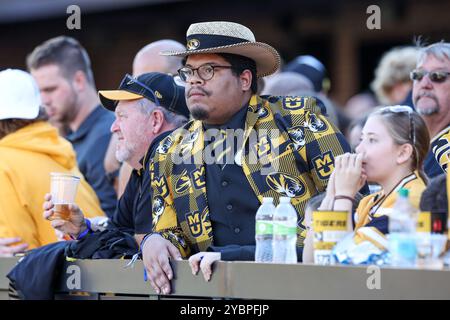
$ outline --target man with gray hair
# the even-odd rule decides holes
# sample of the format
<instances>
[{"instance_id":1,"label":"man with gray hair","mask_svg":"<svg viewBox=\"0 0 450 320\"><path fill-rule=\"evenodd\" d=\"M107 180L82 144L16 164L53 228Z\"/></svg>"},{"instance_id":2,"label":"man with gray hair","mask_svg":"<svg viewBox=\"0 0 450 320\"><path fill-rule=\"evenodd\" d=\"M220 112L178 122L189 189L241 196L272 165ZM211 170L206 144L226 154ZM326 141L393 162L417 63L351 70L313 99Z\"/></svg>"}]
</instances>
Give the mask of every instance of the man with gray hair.
<instances>
[{"instance_id":1,"label":"man with gray hair","mask_svg":"<svg viewBox=\"0 0 450 320\"><path fill-rule=\"evenodd\" d=\"M430 45L421 49L419 55L416 69L410 73L413 81L413 101L416 109L424 120L430 133L431 139L430 151L424 163L424 168L425 172L429 177L433 177L447 171L450 160L450 81L450 43L444 42L438 42Z\"/></svg>"},{"instance_id":2,"label":"man with gray hair","mask_svg":"<svg viewBox=\"0 0 450 320\"><path fill-rule=\"evenodd\" d=\"M116 147L116 157L121 161L128 163L133 169L130 180L123 195L119 200L114 214L107 228L119 229L135 236L138 243L142 240L143 235L151 231L152 225L151 217L152 203L151 198L150 177L148 171L150 161L160 141L167 136L171 131L185 123L189 115L184 94L184 87L177 85L171 76L161 73L154 72L143 74L136 78L126 75L117 90L103 90L98 92L103 106L107 109L115 112L116 118L111 127L112 133L118 137L118 143ZM90 221L84 217L81 211L76 208L72 211L70 221L58 220L51 222L54 228L68 234L77 239L83 238L87 233L91 232ZM53 204L48 194L46 200L44 217L51 216L53 209Z\"/></svg>"},{"instance_id":3,"label":"man with gray hair","mask_svg":"<svg viewBox=\"0 0 450 320\"><path fill-rule=\"evenodd\" d=\"M178 51L184 49L184 45L174 40L168 39L163 39L148 44L138 51L133 61L133 76L137 77L145 73L154 72L159 72L172 75L176 75L178 69L182 67L182 57L161 56L159 51L171 50ZM129 180L130 175L133 169L130 165L125 162L120 163L115 156L115 152L117 141L117 136L113 135L105 157L104 163L105 169L108 175L114 177L118 175L117 182L117 193L119 198L123 193Z\"/></svg>"}]
</instances>

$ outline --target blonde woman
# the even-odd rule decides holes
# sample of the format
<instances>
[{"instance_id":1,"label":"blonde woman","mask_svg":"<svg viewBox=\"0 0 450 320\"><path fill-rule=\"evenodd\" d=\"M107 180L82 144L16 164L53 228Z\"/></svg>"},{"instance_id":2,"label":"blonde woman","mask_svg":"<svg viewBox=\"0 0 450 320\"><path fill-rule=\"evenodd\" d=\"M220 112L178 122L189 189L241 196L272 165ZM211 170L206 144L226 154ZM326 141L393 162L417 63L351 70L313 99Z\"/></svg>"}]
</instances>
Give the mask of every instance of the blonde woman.
<instances>
[{"instance_id":1,"label":"blonde woman","mask_svg":"<svg viewBox=\"0 0 450 320\"><path fill-rule=\"evenodd\" d=\"M405 188L409 190L410 200L415 207L419 207L421 193L425 189L427 179L422 169L424 160L429 148L429 135L425 124L421 117L408 106L392 106L379 109L371 114L363 128L360 142L356 149L356 154L346 154L336 157L335 168L328 184L325 198L322 202L320 210L351 211L357 192L366 181L376 183L382 187L380 191L365 197L361 200L354 215L355 225L355 242L368 240L381 249L386 248L386 240L384 236L388 231L388 215L396 200L398 189ZM312 250L310 246L303 254L303 262L312 262ZM307 238L312 236L312 232L308 232Z\"/></svg>"},{"instance_id":2,"label":"blonde woman","mask_svg":"<svg viewBox=\"0 0 450 320\"><path fill-rule=\"evenodd\" d=\"M403 103L407 98L412 89L412 82L410 79L410 72L415 69L418 56L418 48L410 46L405 47L396 47L385 53L375 71L375 77L371 85L371 87L380 103L383 105L389 105Z\"/></svg>"}]
</instances>

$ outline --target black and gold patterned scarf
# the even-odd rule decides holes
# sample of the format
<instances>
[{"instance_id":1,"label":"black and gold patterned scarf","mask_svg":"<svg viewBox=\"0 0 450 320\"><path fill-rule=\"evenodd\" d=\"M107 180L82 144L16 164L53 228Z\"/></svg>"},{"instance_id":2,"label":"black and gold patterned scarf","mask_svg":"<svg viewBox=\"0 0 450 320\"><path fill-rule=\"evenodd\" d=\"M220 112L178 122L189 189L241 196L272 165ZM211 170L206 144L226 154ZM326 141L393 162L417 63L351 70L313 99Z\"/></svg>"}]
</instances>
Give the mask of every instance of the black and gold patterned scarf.
<instances>
[{"instance_id":1,"label":"black and gold patterned scarf","mask_svg":"<svg viewBox=\"0 0 450 320\"><path fill-rule=\"evenodd\" d=\"M302 223L306 204L311 197L325 189L330 175L334 167L334 156L351 151L343 136L336 128L322 113L314 98L310 97L276 97L272 96L260 97L254 95L249 102L244 133L243 147L235 153L235 163L242 166L243 171L258 199L262 202L262 197L273 197L277 205L280 196L289 196L298 214L298 246L303 246L305 229ZM153 196L153 232L159 233L178 247L184 257L200 251L205 251L213 242L213 231L211 226L206 189L204 154L204 130L201 121L194 120L177 130L160 143L153 160L150 164L150 171Z\"/></svg>"}]
</instances>

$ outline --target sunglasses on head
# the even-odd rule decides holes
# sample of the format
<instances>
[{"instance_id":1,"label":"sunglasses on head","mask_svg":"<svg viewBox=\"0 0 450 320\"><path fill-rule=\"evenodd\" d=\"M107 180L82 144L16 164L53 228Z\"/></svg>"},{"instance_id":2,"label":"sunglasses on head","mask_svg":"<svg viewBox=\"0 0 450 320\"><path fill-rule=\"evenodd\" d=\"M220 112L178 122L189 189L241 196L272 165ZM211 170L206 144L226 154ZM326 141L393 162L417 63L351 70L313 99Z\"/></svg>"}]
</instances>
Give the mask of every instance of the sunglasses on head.
<instances>
[{"instance_id":1,"label":"sunglasses on head","mask_svg":"<svg viewBox=\"0 0 450 320\"><path fill-rule=\"evenodd\" d=\"M158 106L160 106L160 103L153 90L135 78L128 74L126 74L121 83L119 87L120 88L126 88L131 89L131 91L137 94L143 95L143 96L147 97L151 96L153 98L153 102Z\"/></svg>"},{"instance_id":2,"label":"sunglasses on head","mask_svg":"<svg viewBox=\"0 0 450 320\"><path fill-rule=\"evenodd\" d=\"M450 74L450 72L444 71L433 71L417 70L413 70L410 74L410 76L411 80L416 81L414 80L421 81L427 74L429 78L432 82L441 83L445 81L446 81Z\"/></svg>"},{"instance_id":3,"label":"sunglasses on head","mask_svg":"<svg viewBox=\"0 0 450 320\"><path fill-rule=\"evenodd\" d=\"M416 147L416 138L415 127L412 115L415 111L409 106L403 105L399 105L395 106L390 106L381 108L380 110L381 114L390 112L393 113L407 113L409 118L409 138L412 143L412 146L414 150L416 159L416 169L417 167L418 169L419 165L418 151Z\"/></svg>"},{"instance_id":4,"label":"sunglasses on head","mask_svg":"<svg viewBox=\"0 0 450 320\"><path fill-rule=\"evenodd\" d=\"M382 113L390 112L395 113L407 113L409 118L410 128L410 134L409 134L411 142L415 145L416 141L415 131L414 124L412 117L412 113L414 113L414 111L411 107L403 105L398 105L396 106L390 106L381 108L380 111Z\"/></svg>"}]
</instances>

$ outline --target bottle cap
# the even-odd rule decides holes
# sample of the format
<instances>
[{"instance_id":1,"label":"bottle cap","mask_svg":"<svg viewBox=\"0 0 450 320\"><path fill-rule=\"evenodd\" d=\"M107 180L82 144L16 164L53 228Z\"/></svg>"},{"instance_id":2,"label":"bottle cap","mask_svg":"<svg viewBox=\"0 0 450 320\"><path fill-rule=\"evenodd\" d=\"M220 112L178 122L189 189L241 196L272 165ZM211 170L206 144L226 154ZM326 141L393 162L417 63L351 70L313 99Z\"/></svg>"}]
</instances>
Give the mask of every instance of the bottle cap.
<instances>
[{"instance_id":1,"label":"bottle cap","mask_svg":"<svg viewBox=\"0 0 450 320\"><path fill-rule=\"evenodd\" d=\"M262 203L271 203L273 202L273 198L271 197L263 197Z\"/></svg>"},{"instance_id":2,"label":"bottle cap","mask_svg":"<svg viewBox=\"0 0 450 320\"><path fill-rule=\"evenodd\" d=\"M404 197L408 197L409 193L409 190L405 188L400 188L398 191L399 196Z\"/></svg>"},{"instance_id":3,"label":"bottle cap","mask_svg":"<svg viewBox=\"0 0 450 320\"><path fill-rule=\"evenodd\" d=\"M290 203L291 198L289 197L280 197L280 203Z\"/></svg>"}]
</instances>

